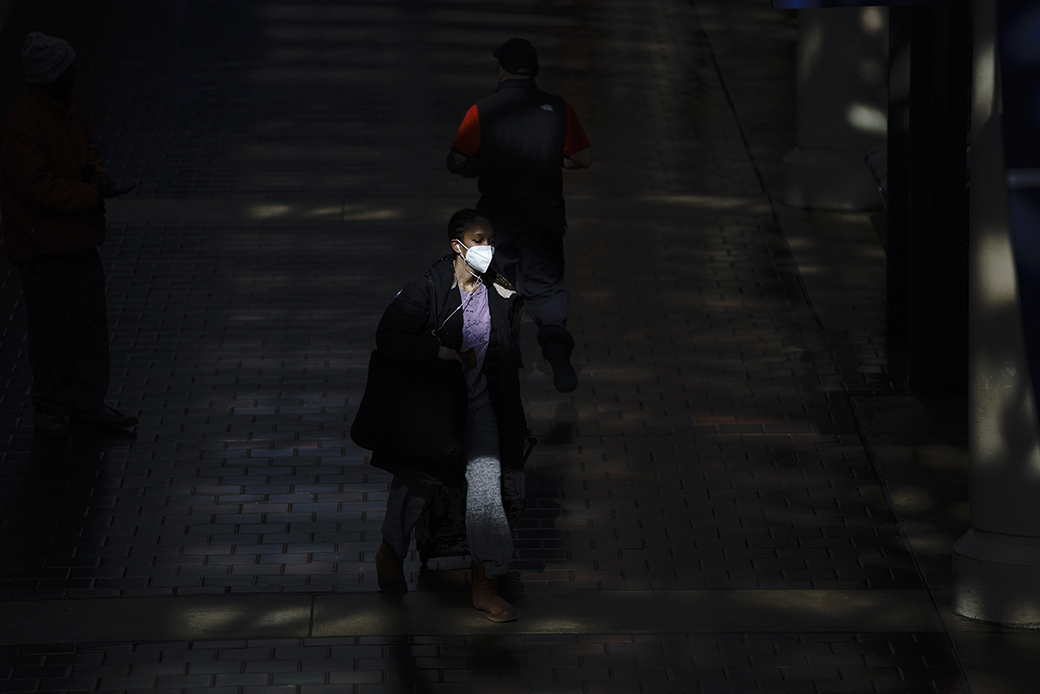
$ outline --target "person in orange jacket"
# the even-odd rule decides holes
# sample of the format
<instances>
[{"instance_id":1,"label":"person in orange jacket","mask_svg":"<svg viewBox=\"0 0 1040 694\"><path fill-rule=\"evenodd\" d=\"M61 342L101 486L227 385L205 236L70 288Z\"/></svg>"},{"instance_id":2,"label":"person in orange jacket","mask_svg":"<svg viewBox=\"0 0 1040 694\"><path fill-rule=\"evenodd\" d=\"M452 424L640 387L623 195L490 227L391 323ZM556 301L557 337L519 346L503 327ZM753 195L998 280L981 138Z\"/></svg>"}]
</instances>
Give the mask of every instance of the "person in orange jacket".
<instances>
[{"instance_id":1,"label":"person in orange jacket","mask_svg":"<svg viewBox=\"0 0 1040 694\"><path fill-rule=\"evenodd\" d=\"M26 303L28 353L33 379L31 395L36 435L48 438L66 438L70 428L90 430L119 430L134 426L138 420L105 405L109 382L109 352L104 273L97 248L105 239L104 199L128 192L135 184L120 188L112 181L101 162L98 148L92 144L90 126L71 94L76 79L75 54L68 42L33 31L26 38L21 51L29 86L0 126L0 202L6 255L18 270Z\"/></svg>"}]
</instances>

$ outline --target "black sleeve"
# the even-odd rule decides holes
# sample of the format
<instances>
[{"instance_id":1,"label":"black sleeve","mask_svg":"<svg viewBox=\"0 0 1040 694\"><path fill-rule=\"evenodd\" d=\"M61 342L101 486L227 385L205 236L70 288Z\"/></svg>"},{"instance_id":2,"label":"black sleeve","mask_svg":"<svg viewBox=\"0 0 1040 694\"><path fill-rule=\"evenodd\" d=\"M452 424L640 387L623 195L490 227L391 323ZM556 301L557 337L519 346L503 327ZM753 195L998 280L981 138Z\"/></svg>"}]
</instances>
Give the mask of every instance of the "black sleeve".
<instances>
[{"instance_id":1,"label":"black sleeve","mask_svg":"<svg viewBox=\"0 0 1040 694\"><path fill-rule=\"evenodd\" d=\"M429 317L431 297L433 293L433 281L425 274L414 279L398 294L385 311L376 329L376 345L378 350L389 358L407 361L428 362L436 358L440 344L427 325Z\"/></svg>"}]
</instances>

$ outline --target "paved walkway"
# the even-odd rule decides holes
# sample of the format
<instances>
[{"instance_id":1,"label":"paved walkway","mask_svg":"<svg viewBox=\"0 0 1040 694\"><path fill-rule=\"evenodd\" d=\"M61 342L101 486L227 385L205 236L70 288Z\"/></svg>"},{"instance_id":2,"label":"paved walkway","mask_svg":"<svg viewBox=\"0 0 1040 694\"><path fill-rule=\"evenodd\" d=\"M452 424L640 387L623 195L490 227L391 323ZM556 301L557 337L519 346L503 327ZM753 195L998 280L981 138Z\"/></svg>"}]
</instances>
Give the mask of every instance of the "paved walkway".
<instances>
[{"instance_id":1,"label":"paved walkway","mask_svg":"<svg viewBox=\"0 0 1040 694\"><path fill-rule=\"evenodd\" d=\"M944 544L963 524L963 450L944 422L887 383L883 342L883 255L864 215L803 215L776 202L779 159L792 140L793 20L756 0L522 2L488 6L460 0L261 4L244 0L106 3L100 8L59 0L17 4L0 37L9 48L31 27L68 37L80 55L81 98L114 178L140 183L133 195L110 204L106 260L113 353L111 404L141 417L134 436L33 443L20 293L13 270L0 285L0 428L4 432L0 486L0 686L4 691L453 692L969 692L940 594ZM570 217L567 246L580 386L568 396L554 392L527 325L523 382L527 415L540 443L529 463L529 505L516 533L517 556L508 587L522 614L514 625L490 625L469 609L459 561L406 562L413 590L400 602L377 593L372 562L389 482L348 439L379 314L398 289L445 251L442 227L452 211L475 202L474 184L448 175L443 158L466 107L494 87L493 47L516 33L531 38L543 57L540 84L573 102L595 147L594 168L566 174ZM902 455L904 472L947 466L949 514L904 493L915 481L885 487L881 470Z\"/></svg>"}]
</instances>

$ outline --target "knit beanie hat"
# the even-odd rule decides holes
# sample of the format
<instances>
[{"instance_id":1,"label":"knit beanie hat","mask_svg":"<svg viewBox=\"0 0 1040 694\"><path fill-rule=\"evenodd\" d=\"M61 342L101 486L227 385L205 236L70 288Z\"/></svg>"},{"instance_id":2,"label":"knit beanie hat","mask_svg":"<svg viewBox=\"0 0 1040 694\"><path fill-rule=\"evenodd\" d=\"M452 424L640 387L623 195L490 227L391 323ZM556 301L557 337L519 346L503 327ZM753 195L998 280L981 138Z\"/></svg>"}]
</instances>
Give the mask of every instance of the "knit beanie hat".
<instances>
[{"instance_id":1,"label":"knit beanie hat","mask_svg":"<svg viewBox=\"0 0 1040 694\"><path fill-rule=\"evenodd\" d=\"M43 85L52 83L71 65L75 58L75 54L69 43L59 38L49 36L39 32L32 32L27 35L22 48L22 58L25 65L27 76L27 81L31 84Z\"/></svg>"}]
</instances>

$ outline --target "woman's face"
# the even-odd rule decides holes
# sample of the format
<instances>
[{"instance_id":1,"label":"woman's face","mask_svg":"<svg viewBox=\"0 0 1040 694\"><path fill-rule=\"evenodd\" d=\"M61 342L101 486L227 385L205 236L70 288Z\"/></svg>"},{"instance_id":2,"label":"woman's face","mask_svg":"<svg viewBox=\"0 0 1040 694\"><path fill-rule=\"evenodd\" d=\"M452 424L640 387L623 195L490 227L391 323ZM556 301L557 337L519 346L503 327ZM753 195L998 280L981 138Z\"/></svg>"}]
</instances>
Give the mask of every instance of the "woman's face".
<instances>
[{"instance_id":1,"label":"woman's face","mask_svg":"<svg viewBox=\"0 0 1040 694\"><path fill-rule=\"evenodd\" d=\"M466 248L476 245L483 245L494 246L495 235L491 224L487 220L479 219L468 225L463 235L462 242ZM464 252L464 249L455 248L456 252ZM453 240L452 244L454 247L457 241Z\"/></svg>"}]
</instances>

